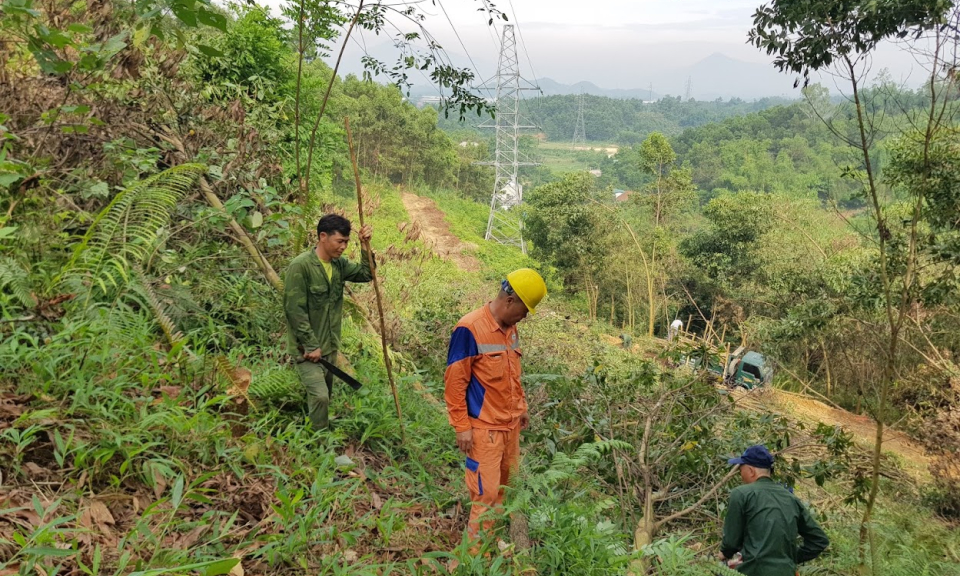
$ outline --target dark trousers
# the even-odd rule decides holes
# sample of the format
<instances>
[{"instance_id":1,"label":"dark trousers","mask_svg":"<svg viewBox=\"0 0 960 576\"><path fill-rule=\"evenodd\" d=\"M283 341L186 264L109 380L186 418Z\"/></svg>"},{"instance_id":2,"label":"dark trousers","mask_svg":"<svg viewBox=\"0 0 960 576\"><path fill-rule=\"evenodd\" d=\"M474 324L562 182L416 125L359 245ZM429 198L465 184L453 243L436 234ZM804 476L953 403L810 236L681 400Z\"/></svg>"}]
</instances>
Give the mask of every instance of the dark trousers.
<instances>
[{"instance_id":1,"label":"dark trousers","mask_svg":"<svg viewBox=\"0 0 960 576\"><path fill-rule=\"evenodd\" d=\"M301 380L306 390L307 410L308 416L315 430L327 429L329 425L329 405L332 398L333 376L325 367L318 363L303 360L296 362L296 367ZM336 363L336 352L323 357L332 364Z\"/></svg>"}]
</instances>

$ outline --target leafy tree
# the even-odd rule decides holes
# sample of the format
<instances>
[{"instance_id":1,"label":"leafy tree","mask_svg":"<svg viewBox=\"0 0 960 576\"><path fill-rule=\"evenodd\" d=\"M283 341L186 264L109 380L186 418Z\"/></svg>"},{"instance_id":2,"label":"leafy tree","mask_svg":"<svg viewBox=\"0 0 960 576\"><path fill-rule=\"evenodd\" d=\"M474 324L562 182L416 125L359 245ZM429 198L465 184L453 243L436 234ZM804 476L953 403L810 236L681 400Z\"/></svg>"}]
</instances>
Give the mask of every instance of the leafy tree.
<instances>
[{"instance_id":1,"label":"leafy tree","mask_svg":"<svg viewBox=\"0 0 960 576\"><path fill-rule=\"evenodd\" d=\"M755 192L741 192L733 194L724 194L713 199L704 207L704 214L710 222L710 227L681 242L681 251L690 258L695 267L708 277L722 286L737 287L758 276L758 258L759 240L769 228L773 209L769 197Z\"/></svg>"},{"instance_id":2,"label":"leafy tree","mask_svg":"<svg viewBox=\"0 0 960 576\"><path fill-rule=\"evenodd\" d=\"M668 255L675 250L675 218L685 209L691 207L694 199L695 189L691 181L689 171L676 166L677 156L664 134L652 133L637 149L638 170L647 177L648 183L632 196L626 207L638 206L642 208L644 218L650 222L648 229L649 246L644 250L638 246L647 283L648 316L647 329L648 336L653 336L656 318L660 309L667 305L664 301L660 307L656 304L668 281L665 268L661 262L662 255Z\"/></svg>"},{"instance_id":3,"label":"leafy tree","mask_svg":"<svg viewBox=\"0 0 960 576\"><path fill-rule=\"evenodd\" d=\"M194 59L199 80L205 85L221 86L225 84L244 87L250 96L269 103L277 102L293 95L292 90L293 74L289 66L289 59L292 55L289 45L289 33L284 30L281 20L271 17L260 8L247 10L231 25L226 33L217 35L211 39L210 45L220 53L213 57L205 55Z\"/></svg>"},{"instance_id":4,"label":"leafy tree","mask_svg":"<svg viewBox=\"0 0 960 576\"><path fill-rule=\"evenodd\" d=\"M953 6L952 0L815 0L811 1L775 0L758 8L753 15L754 23L747 39L758 48L775 57L772 64L781 70L800 74L807 86L810 72L830 67L835 63L870 53L883 41L889 38L905 38L923 29L944 22L944 16Z\"/></svg>"},{"instance_id":5,"label":"leafy tree","mask_svg":"<svg viewBox=\"0 0 960 576\"><path fill-rule=\"evenodd\" d=\"M416 6L401 6L379 3L365 4L365 0L359 0L356 5L328 0L290 0L283 12L294 22L298 56L295 108L295 125L296 139L299 145L303 119L300 109L302 96L301 87L304 61L318 49L322 52L336 38L342 43L313 123L306 142L306 160L302 159L299 147L295 155L301 202L307 203L310 192L309 182L314 155L318 142L317 136L344 53L353 32L358 28L379 34L389 29L396 30L394 45L399 52L395 65L389 65L369 55L362 57L366 77L380 76L388 79L399 88L409 91L411 84L408 73L415 70L428 73L433 83L449 92L443 103L445 113L454 108L461 119L470 111L482 112L491 109L484 99L470 91L470 84L475 78L469 69L454 66L424 24L427 16ZM484 2L480 10L490 13L489 23L504 16L491 2ZM391 16L414 26L415 32L404 31L392 21ZM415 44L422 40L426 45L422 49Z\"/></svg>"},{"instance_id":6,"label":"leafy tree","mask_svg":"<svg viewBox=\"0 0 960 576\"><path fill-rule=\"evenodd\" d=\"M947 21L947 14L954 6L950 0L878 1L874 0L818 1L778 0L758 8L754 15L754 26L748 34L749 41L767 53L775 55L774 64L778 69L801 74L806 86L810 72L837 65L842 77L850 83L857 130L847 141L861 155L859 166L847 170L847 174L860 178L875 228L873 238L877 245L875 276L880 288L880 302L884 318L885 340L879 344L885 362L878 389L877 426L870 491L860 529L861 570L867 571L866 552L874 506L879 488L880 462L887 405L891 389L898 376L897 364L902 332L908 312L917 304L919 236L933 166L930 153L942 132L949 126L951 120L936 112L943 95L936 89L940 81L943 40L936 34L930 85L930 112L919 130L923 161L919 166L919 178L910 189L912 209L908 213L909 224L901 231L893 224L871 148L874 133L869 110L871 100L861 85L863 63L881 41L890 38L922 37L926 31L936 30ZM869 570L875 574L879 566L875 549Z\"/></svg>"},{"instance_id":7,"label":"leafy tree","mask_svg":"<svg viewBox=\"0 0 960 576\"><path fill-rule=\"evenodd\" d=\"M598 194L594 187L593 176L586 173L573 173L559 181L538 187L529 196L527 202L530 211L526 218L525 227L529 239L533 244L535 253L560 269L569 287L581 282L593 286L593 279L603 255L597 252L598 240L604 236L607 229L604 218L595 202Z\"/></svg>"}]
</instances>

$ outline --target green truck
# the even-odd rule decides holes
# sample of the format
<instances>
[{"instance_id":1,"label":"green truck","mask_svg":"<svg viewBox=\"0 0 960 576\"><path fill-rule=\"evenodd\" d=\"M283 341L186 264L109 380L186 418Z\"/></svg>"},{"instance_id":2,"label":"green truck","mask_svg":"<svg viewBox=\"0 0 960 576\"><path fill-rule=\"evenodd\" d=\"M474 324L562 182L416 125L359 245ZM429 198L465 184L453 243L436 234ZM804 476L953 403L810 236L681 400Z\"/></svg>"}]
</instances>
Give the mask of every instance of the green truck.
<instances>
[{"instance_id":1,"label":"green truck","mask_svg":"<svg viewBox=\"0 0 960 576\"><path fill-rule=\"evenodd\" d=\"M726 373L725 383L732 386L741 386L748 389L769 385L772 381L773 373L773 368L770 362L760 353L753 351L748 351L739 355L735 353L731 354Z\"/></svg>"},{"instance_id":2,"label":"green truck","mask_svg":"<svg viewBox=\"0 0 960 576\"><path fill-rule=\"evenodd\" d=\"M725 371L722 364L724 354L722 352L719 356L709 355L707 370L719 378L729 387L739 386L748 389L769 385L772 381L773 375L772 363L761 354L754 351L746 351L742 346L730 354ZM684 364L696 370L701 368L701 359L695 355L685 359Z\"/></svg>"}]
</instances>

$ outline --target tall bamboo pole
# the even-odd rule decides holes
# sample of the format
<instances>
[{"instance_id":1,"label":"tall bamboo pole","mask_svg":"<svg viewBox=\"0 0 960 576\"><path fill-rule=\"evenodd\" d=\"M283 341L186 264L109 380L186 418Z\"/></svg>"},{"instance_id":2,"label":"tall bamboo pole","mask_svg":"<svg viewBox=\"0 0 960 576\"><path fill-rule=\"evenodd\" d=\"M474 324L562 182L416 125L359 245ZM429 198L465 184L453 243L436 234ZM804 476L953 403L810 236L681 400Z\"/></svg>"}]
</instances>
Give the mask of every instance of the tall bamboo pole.
<instances>
[{"instance_id":1,"label":"tall bamboo pole","mask_svg":"<svg viewBox=\"0 0 960 576\"><path fill-rule=\"evenodd\" d=\"M372 248L368 240L362 240L363 249L367 252L368 262L372 273L373 281L380 321L380 329L384 361L395 404L399 422L402 442L406 443L404 425L397 387L393 376L392 365L388 351L386 336L385 318L382 301L382 297L376 270ZM354 149L348 116L344 119L349 151L355 179L358 203L358 209L361 228L365 223L363 205L361 181Z\"/></svg>"}]
</instances>

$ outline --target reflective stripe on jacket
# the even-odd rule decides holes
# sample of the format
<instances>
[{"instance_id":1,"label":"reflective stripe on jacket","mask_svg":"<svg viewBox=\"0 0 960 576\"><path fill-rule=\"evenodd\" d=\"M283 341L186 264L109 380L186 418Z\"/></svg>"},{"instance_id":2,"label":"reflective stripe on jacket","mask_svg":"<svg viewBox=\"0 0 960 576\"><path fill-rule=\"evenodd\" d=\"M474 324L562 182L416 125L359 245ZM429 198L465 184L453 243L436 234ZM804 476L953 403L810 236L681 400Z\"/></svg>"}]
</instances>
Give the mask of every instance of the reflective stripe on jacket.
<instances>
[{"instance_id":1,"label":"reflective stripe on jacket","mask_svg":"<svg viewBox=\"0 0 960 576\"><path fill-rule=\"evenodd\" d=\"M458 433L475 428L493 430L509 430L518 425L520 416L528 409L520 380L521 370L520 360L522 355L516 326L503 330L494 318L488 304L462 317L451 336L445 378L445 396L449 421Z\"/></svg>"}]
</instances>

